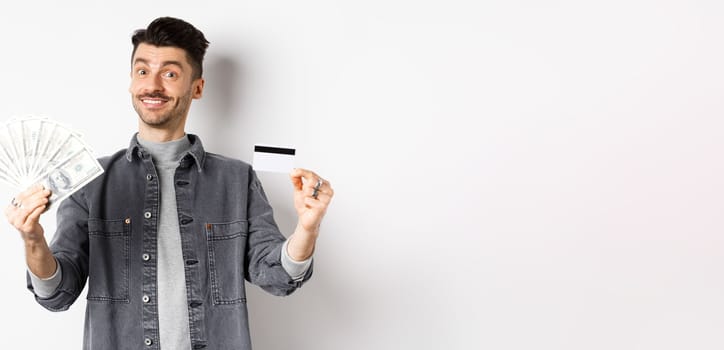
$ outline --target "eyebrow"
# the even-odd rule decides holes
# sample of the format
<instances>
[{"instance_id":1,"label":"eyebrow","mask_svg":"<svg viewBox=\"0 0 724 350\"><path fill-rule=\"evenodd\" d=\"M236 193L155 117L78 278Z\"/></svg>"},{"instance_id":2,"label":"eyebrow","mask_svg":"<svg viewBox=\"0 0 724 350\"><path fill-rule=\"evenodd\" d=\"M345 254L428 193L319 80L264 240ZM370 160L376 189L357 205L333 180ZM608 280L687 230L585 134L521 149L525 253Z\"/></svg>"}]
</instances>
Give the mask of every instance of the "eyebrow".
<instances>
[{"instance_id":1,"label":"eyebrow","mask_svg":"<svg viewBox=\"0 0 724 350\"><path fill-rule=\"evenodd\" d=\"M179 67L179 68L183 70L183 65L178 61L173 60L169 61L164 61L161 63L161 67L164 67L170 65L175 65ZM134 62L134 65L140 63L144 64L149 65L149 61L143 58L136 58Z\"/></svg>"}]
</instances>

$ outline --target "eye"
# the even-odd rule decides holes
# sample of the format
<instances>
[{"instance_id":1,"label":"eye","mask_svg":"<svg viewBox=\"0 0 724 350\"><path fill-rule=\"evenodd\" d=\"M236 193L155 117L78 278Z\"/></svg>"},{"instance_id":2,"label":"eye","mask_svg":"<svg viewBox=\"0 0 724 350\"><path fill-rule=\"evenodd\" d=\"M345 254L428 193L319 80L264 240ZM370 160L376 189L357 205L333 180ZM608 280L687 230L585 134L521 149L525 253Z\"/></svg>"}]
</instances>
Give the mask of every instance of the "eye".
<instances>
[{"instance_id":1,"label":"eye","mask_svg":"<svg viewBox=\"0 0 724 350\"><path fill-rule=\"evenodd\" d=\"M141 75L142 76L147 74L146 70L144 69L138 69L137 71L137 75Z\"/></svg>"},{"instance_id":2,"label":"eye","mask_svg":"<svg viewBox=\"0 0 724 350\"><path fill-rule=\"evenodd\" d=\"M165 77L170 78L176 78L177 76L178 75L174 72L170 71L164 74Z\"/></svg>"}]
</instances>

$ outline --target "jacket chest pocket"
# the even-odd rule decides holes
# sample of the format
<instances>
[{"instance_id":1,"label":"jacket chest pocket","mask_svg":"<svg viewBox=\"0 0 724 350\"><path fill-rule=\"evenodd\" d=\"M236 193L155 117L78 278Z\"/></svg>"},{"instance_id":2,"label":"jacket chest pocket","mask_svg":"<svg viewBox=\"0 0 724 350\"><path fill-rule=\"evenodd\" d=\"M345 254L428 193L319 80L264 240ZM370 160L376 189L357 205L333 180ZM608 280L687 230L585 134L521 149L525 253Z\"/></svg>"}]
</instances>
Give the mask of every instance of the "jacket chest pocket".
<instances>
[{"instance_id":1,"label":"jacket chest pocket","mask_svg":"<svg viewBox=\"0 0 724 350\"><path fill-rule=\"evenodd\" d=\"M230 304L245 303L244 278L245 274L244 261L248 221L236 221L228 223L209 223L205 225L207 239L209 271L212 295L214 304Z\"/></svg>"},{"instance_id":2,"label":"jacket chest pocket","mask_svg":"<svg viewBox=\"0 0 724 350\"><path fill-rule=\"evenodd\" d=\"M89 235L89 286L87 299L91 301L106 302L129 302L129 250L131 227L129 219L111 220L91 219L88 221Z\"/></svg>"}]
</instances>

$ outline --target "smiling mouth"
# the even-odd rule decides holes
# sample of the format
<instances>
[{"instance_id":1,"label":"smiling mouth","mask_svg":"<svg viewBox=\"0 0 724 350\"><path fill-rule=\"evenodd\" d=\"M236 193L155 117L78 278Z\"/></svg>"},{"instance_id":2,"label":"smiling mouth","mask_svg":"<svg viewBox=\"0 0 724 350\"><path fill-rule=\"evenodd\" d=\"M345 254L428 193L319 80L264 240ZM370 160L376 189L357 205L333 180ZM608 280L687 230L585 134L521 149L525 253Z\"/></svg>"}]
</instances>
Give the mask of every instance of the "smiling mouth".
<instances>
[{"instance_id":1,"label":"smiling mouth","mask_svg":"<svg viewBox=\"0 0 724 350\"><path fill-rule=\"evenodd\" d=\"M162 105L169 101L165 98L164 98L142 97L141 96L140 100L143 104L149 107L157 107Z\"/></svg>"}]
</instances>

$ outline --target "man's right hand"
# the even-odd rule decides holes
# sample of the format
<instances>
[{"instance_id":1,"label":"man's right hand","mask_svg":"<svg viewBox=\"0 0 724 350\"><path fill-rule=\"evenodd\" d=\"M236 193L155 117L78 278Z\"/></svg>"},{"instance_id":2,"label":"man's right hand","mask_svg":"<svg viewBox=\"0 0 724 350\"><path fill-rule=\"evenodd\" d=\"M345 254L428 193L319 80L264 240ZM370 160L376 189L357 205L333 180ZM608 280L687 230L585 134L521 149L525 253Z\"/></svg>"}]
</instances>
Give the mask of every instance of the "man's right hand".
<instances>
[{"instance_id":1,"label":"man's right hand","mask_svg":"<svg viewBox=\"0 0 724 350\"><path fill-rule=\"evenodd\" d=\"M47 206L51 192L39 184L37 184L20 193L12 200L10 205L5 209L5 213L8 220L20 233L25 243L26 261L28 268L32 273L40 278L47 278L52 276L55 272L57 268L57 263L48 246L44 236L44 231L39 222L40 215L44 212Z\"/></svg>"},{"instance_id":2,"label":"man's right hand","mask_svg":"<svg viewBox=\"0 0 724 350\"><path fill-rule=\"evenodd\" d=\"M47 206L51 192L39 184L37 184L20 193L13 199L11 204L5 210L5 214L9 223L19 231L26 244L28 244L44 242L44 231L39 222L40 215L44 212Z\"/></svg>"}]
</instances>

